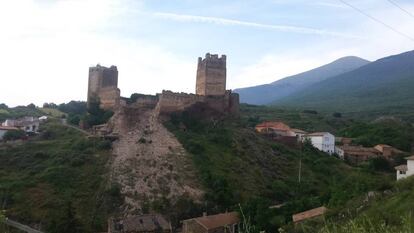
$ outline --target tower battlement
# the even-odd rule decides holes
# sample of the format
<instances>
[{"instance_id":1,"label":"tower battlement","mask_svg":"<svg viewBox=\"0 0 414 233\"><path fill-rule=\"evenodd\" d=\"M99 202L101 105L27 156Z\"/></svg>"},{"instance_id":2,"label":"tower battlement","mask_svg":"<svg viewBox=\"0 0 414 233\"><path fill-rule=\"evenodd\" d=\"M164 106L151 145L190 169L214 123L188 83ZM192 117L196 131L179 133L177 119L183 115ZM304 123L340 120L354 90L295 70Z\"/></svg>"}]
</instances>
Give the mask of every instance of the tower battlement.
<instances>
[{"instance_id":1,"label":"tower battlement","mask_svg":"<svg viewBox=\"0 0 414 233\"><path fill-rule=\"evenodd\" d=\"M103 108L112 108L116 106L119 102L120 96L120 91L118 88L118 71L116 66L106 67L102 66L98 64L97 66L89 68L88 91L88 104L93 100L99 100Z\"/></svg>"},{"instance_id":2,"label":"tower battlement","mask_svg":"<svg viewBox=\"0 0 414 233\"><path fill-rule=\"evenodd\" d=\"M219 95L221 96L225 94L226 88L226 55L222 55L220 58L218 54L213 54L207 53L204 59L200 57L198 59L197 77L196 84L196 94L201 95Z\"/></svg>"},{"instance_id":3,"label":"tower battlement","mask_svg":"<svg viewBox=\"0 0 414 233\"><path fill-rule=\"evenodd\" d=\"M198 67L201 68L207 68L205 67L214 68L222 68L226 69L226 55L222 55L220 58L217 54L213 54L207 53L204 59L201 57L198 58Z\"/></svg>"}]
</instances>

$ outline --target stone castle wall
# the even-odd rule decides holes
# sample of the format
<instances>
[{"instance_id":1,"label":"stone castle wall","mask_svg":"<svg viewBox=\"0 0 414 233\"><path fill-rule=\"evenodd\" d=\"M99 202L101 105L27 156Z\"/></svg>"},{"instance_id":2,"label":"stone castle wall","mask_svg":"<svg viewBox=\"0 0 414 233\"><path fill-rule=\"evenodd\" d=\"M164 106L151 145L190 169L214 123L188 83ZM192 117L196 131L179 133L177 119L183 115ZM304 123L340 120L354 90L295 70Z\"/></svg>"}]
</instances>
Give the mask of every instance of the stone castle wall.
<instances>
[{"instance_id":1,"label":"stone castle wall","mask_svg":"<svg viewBox=\"0 0 414 233\"><path fill-rule=\"evenodd\" d=\"M197 103L204 103L211 108L219 112L226 114L232 114L237 115L239 110L239 95L226 89L226 55L220 57L216 54L212 55L208 53L204 59L198 58L198 64L196 86L196 94L176 93L169 91L164 91L160 94L154 95L135 95L133 104L130 99L120 97L120 91L118 87L118 71L116 65L109 68L99 65L89 68L88 99L88 105L94 98L99 100L102 108L113 110L119 106L134 108L156 108L160 114L182 111L191 106Z\"/></svg>"},{"instance_id":2,"label":"stone castle wall","mask_svg":"<svg viewBox=\"0 0 414 233\"><path fill-rule=\"evenodd\" d=\"M198 59L198 63L196 83L196 95L208 95L221 96L225 94L226 88L226 57L227 56L223 55L219 58L218 55L212 55L207 53L205 58L203 60L200 56Z\"/></svg>"},{"instance_id":3,"label":"stone castle wall","mask_svg":"<svg viewBox=\"0 0 414 233\"><path fill-rule=\"evenodd\" d=\"M163 91L159 96L159 101L157 105L157 111L161 114L166 114L174 112L182 111L192 106L197 103L204 103L211 108L221 113L226 114L238 115L239 104L238 99L238 94L227 91L224 95L220 96L208 96L191 94L183 93L176 93L169 91Z\"/></svg>"}]
</instances>

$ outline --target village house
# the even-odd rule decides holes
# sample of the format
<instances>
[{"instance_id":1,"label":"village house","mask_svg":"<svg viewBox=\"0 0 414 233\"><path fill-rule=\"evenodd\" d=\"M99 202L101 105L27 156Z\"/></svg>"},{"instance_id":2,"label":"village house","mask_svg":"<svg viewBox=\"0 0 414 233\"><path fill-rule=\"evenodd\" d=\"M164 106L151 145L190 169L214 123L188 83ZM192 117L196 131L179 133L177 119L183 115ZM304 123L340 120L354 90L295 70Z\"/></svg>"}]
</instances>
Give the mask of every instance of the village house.
<instances>
[{"instance_id":1,"label":"village house","mask_svg":"<svg viewBox=\"0 0 414 233\"><path fill-rule=\"evenodd\" d=\"M327 153L331 155L335 153L335 136L328 132L317 132L313 133L307 134L304 136L304 140L309 140L312 145L319 150Z\"/></svg>"},{"instance_id":2,"label":"village house","mask_svg":"<svg viewBox=\"0 0 414 233\"><path fill-rule=\"evenodd\" d=\"M19 129L15 127L5 126L0 126L0 140L3 140L4 135L9 131L14 130L19 130Z\"/></svg>"},{"instance_id":3,"label":"village house","mask_svg":"<svg viewBox=\"0 0 414 233\"><path fill-rule=\"evenodd\" d=\"M3 122L2 126L15 127L20 129L26 132L27 133L33 133L38 131L40 123L39 119L36 117L28 116L17 119L8 119L4 122Z\"/></svg>"},{"instance_id":4,"label":"village house","mask_svg":"<svg viewBox=\"0 0 414 233\"><path fill-rule=\"evenodd\" d=\"M391 146L383 144L378 144L380 145L376 145L374 148L381 153L382 156L389 160L391 160L396 156L404 153L404 152Z\"/></svg>"},{"instance_id":5,"label":"village house","mask_svg":"<svg viewBox=\"0 0 414 233\"><path fill-rule=\"evenodd\" d=\"M272 134L276 136L294 136L292 132L290 127L284 123L279 121L273 122L265 121L267 122L263 122L257 125L256 126L255 128L257 132L265 134Z\"/></svg>"},{"instance_id":6,"label":"village house","mask_svg":"<svg viewBox=\"0 0 414 233\"><path fill-rule=\"evenodd\" d=\"M306 220L317 218L322 216L326 213L328 209L327 208L322 206L322 207L317 208L306 211L292 215L293 222L295 225L302 222Z\"/></svg>"},{"instance_id":7,"label":"village house","mask_svg":"<svg viewBox=\"0 0 414 233\"><path fill-rule=\"evenodd\" d=\"M368 148L361 146L342 145L344 146L336 146L335 148L335 152L339 157L341 159L347 161L352 164L357 165L370 159L379 157L381 154L379 151L374 148Z\"/></svg>"},{"instance_id":8,"label":"village house","mask_svg":"<svg viewBox=\"0 0 414 233\"><path fill-rule=\"evenodd\" d=\"M227 213L223 213L215 215L211 215L209 216L205 215L201 217L185 220L183 222L183 233L236 233L240 232L239 226L240 222L239 216L237 212L231 212Z\"/></svg>"},{"instance_id":9,"label":"village house","mask_svg":"<svg viewBox=\"0 0 414 233\"><path fill-rule=\"evenodd\" d=\"M110 218L108 221L108 233L171 233L172 229L171 224L160 215L156 214L146 214L148 215L132 216L128 217L119 219L115 218Z\"/></svg>"},{"instance_id":10,"label":"village house","mask_svg":"<svg viewBox=\"0 0 414 233\"><path fill-rule=\"evenodd\" d=\"M406 165L402 165L395 167L396 172L396 176L397 180L399 180L403 178L405 178L409 176L414 175L414 155L411 156L404 159L408 160Z\"/></svg>"},{"instance_id":11,"label":"village house","mask_svg":"<svg viewBox=\"0 0 414 233\"><path fill-rule=\"evenodd\" d=\"M293 129L291 128L286 124L282 122L278 121L270 122L271 121L266 121L256 125L255 129L256 131L269 137L273 140L284 144L290 146L297 146L298 142L301 142L303 138L306 133L305 131L298 129Z\"/></svg>"}]
</instances>

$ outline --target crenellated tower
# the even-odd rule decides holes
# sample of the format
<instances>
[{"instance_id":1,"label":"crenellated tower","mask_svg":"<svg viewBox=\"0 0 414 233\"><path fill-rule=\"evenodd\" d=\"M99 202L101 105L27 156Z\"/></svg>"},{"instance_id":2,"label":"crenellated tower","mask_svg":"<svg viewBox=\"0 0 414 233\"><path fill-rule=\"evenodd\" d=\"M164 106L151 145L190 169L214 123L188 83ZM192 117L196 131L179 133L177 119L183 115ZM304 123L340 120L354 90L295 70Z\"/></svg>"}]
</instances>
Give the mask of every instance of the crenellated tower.
<instances>
[{"instance_id":1,"label":"crenellated tower","mask_svg":"<svg viewBox=\"0 0 414 233\"><path fill-rule=\"evenodd\" d=\"M225 95L226 91L226 55L223 55L220 57L216 54L207 53L203 60L200 56L198 59L198 63L196 83L196 94L206 96L221 96Z\"/></svg>"},{"instance_id":2,"label":"crenellated tower","mask_svg":"<svg viewBox=\"0 0 414 233\"><path fill-rule=\"evenodd\" d=\"M89 68L88 91L88 104L94 99L99 100L102 108L107 109L112 109L116 107L119 103L120 99L120 91L118 87L118 71L116 66L112 66L108 68L98 64L97 66Z\"/></svg>"}]
</instances>

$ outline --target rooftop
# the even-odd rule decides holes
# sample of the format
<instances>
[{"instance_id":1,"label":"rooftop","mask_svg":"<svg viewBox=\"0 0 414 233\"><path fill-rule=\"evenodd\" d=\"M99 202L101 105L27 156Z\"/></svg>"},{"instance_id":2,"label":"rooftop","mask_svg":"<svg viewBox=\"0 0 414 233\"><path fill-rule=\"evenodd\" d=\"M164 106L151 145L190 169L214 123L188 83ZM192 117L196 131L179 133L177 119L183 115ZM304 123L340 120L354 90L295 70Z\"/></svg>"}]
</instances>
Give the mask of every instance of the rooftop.
<instances>
[{"instance_id":1,"label":"rooftop","mask_svg":"<svg viewBox=\"0 0 414 233\"><path fill-rule=\"evenodd\" d=\"M232 225L240 222L239 216L237 212L230 212L228 213L223 213L215 215L204 216L192 219L196 221L200 224L204 226L207 230L225 226L230 225Z\"/></svg>"},{"instance_id":2,"label":"rooftop","mask_svg":"<svg viewBox=\"0 0 414 233\"><path fill-rule=\"evenodd\" d=\"M328 132L315 132L313 133L308 134L305 136L325 136L327 134L331 134Z\"/></svg>"},{"instance_id":3,"label":"rooftop","mask_svg":"<svg viewBox=\"0 0 414 233\"><path fill-rule=\"evenodd\" d=\"M18 130L18 128L9 126L1 126L0 124L0 130Z\"/></svg>"},{"instance_id":4,"label":"rooftop","mask_svg":"<svg viewBox=\"0 0 414 233\"><path fill-rule=\"evenodd\" d=\"M306 134L307 132L300 129L297 129L295 128L290 130L294 131L293 132Z\"/></svg>"},{"instance_id":5,"label":"rooftop","mask_svg":"<svg viewBox=\"0 0 414 233\"><path fill-rule=\"evenodd\" d=\"M164 230L171 230L171 226L161 215L157 215L150 214L146 215L132 216L129 217L114 221L115 225L119 225L123 231L121 232L153 232L159 230L159 229Z\"/></svg>"},{"instance_id":6,"label":"rooftop","mask_svg":"<svg viewBox=\"0 0 414 233\"><path fill-rule=\"evenodd\" d=\"M397 166L396 165L395 170L400 171L407 171L408 170L407 165L399 165L401 166Z\"/></svg>"},{"instance_id":7,"label":"rooftop","mask_svg":"<svg viewBox=\"0 0 414 233\"><path fill-rule=\"evenodd\" d=\"M278 130L286 131L291 130L289 126L282 122L278 121L270 122L272 121L265 121L267 122L263 122L257 125L256 124L256 128L270 128Z\"/></svg>"},{"instance_id":8,"label":"rooftop","mask_svg":"<svg viewBox=\"0 0 414 233\"><path fill-rule=\"evenodd\" d=\"M414 155L410 156L405 158L407 160L414 160Z\"/></svg>"},{"instance_id":9,"label":"rooftop","mask_svg":"<svg viewBox=\"0 0 414 233\"><path fill-rule=\"evenodd\" d=\"M323 215L328 209L327 208L322 206L322 207L317 208L313 209L303 212L295 214L292 216L293 220L294 224L295 223L308 219L319 216Z\"/></svg>"}]
</instances>

